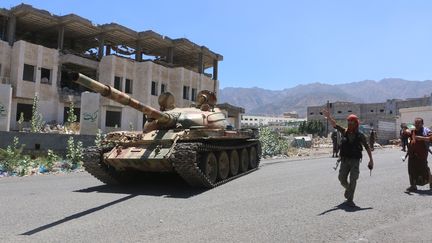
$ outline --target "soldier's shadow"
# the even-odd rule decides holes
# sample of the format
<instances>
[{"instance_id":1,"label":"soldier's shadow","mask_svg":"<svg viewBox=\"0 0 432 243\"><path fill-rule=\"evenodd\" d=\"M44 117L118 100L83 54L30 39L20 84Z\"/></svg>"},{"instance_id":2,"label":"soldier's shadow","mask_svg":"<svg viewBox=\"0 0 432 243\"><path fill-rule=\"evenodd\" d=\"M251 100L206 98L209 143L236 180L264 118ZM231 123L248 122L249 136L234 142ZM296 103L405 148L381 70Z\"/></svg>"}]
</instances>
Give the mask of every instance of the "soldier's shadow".
<instances>
[{"instance_id":1,"label":"soldier's shadow","mask_svg":"<svg viewBox=\"0 0 432 243\"><path fill-rule=\"evenodd\" d=\"M325 214L329 213L333 211L339 210L343 210L347 212L353 212L367 210L374 209L371 207L367 207L363 208L359 206L350 206L345 203L347 202L344 202L334 207L319 214L317 215L320 216L321 216Z\"/></svg>"},{"instance_id":2,"label":"soldier's shadow","mask_svg":"<svg viewBox=\"0 0 432 243\"><path fill-rule=\"evenodd\" d=\"M423 196L432 196L432 190L418 190L414 192L409 192L405 191L406 194L411 195L417 194Z\"/></svg>"}]
</instances>

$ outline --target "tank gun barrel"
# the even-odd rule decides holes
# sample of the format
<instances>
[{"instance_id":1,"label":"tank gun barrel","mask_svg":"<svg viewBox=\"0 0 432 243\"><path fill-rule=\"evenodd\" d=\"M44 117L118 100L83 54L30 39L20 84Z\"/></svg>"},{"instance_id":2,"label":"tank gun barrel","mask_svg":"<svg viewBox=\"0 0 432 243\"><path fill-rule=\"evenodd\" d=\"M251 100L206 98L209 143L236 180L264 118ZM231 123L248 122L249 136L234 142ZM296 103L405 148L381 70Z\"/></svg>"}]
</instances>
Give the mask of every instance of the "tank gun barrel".
<instances>
[{"instance_id":1,"label":"tank gun barrel","mask_svg":"<svg viewBox=\"0 0 432 243\"><path fill-rule=\"evenodd\" d=\"M144 104L124 93L108 85L103 84L84 75L83 74L74 72L71 76L72 81L81 85L95 92L99 93L103 96L124 105L129 106L145 114L147 117L158 120L159 123L163 124L167 124L173 121L170 115L162 112Z\"/></svg>"}]
</instances>

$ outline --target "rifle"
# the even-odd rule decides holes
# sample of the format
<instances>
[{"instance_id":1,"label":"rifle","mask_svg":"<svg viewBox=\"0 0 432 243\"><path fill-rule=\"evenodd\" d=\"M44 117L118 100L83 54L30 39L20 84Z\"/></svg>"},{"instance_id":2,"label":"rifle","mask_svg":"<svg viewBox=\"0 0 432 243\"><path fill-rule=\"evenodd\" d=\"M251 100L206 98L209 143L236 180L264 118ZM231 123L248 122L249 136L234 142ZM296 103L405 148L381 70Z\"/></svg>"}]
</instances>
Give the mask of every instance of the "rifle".
<instances>
[{"instance_id":1,"label":"rifle","mask_svg":"<svg viewBox=\"0 0 432 243\"><path fill-rule=\"evenodd\" d=\"M334 167L332 168L336 171L338 167L340 162L341 162L341 158L338 158Z\"/></svg>"}]
</instances>

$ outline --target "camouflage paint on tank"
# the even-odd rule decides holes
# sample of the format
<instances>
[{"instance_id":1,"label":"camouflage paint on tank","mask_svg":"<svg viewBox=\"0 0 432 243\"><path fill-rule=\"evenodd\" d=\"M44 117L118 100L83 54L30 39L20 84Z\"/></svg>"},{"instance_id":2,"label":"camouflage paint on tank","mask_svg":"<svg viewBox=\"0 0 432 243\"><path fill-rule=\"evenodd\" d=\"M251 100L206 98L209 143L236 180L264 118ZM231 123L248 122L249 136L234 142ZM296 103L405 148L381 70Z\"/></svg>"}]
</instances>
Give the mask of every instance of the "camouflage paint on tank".
<instances>
[{"instance_id":1,"label":"camouflage paint on tank","mask_svg":"<svg viewBox=\"0 0 432 243\"><path fill-rule=\"evenodd\" d=\"M108 139L104 142L112 142L118 145L104 155L104 161L117 169L121 170L133 168L142 171L155 172L153 171L164 172L171 172L173 169L169 161L167 160L172 153L173 145L178 139L186 133L185 131L161 130L157 130L145 134L133 132L116 132L109 134ZM122 138L124 140L117 140L113 137Z\"/></svg>"}]
</instances>

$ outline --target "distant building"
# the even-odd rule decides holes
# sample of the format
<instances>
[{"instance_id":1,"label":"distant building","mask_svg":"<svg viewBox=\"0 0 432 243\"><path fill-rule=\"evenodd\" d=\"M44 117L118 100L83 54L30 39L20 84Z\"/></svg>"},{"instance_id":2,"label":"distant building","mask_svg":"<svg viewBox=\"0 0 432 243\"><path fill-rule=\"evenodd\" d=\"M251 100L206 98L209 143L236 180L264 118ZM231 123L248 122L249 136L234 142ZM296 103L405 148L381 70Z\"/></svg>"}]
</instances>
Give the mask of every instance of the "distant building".
<instances>
[{"instance_id":1,"label":"distant building","mask_svg":"<svg viewBox=\"0 0 432 243\"><path fill-rule=\"evenodd\" d=\"M290 118L299 118L299 116L297 112L295 111L291 111L293 112L285 112L283 113L283 117Z\"/></svg>"},{"instance_id":2,"label":"distant building","mask_svg":"<svg viewBox=\"0 0 432 243\"><path fill-rule=\"evenodd\" d=\"M334 118L340 123L346 125L346 117L351 114L355 114L360 118L361 124L368 128L373 128L377 131L379 143L386 143L388 140L396 138L395 136L397 128L396 120L400 115L401 108L407 108L429 106L432 104L432 95L419 98L412 98L404 100L396 99L390 99L385 102L379 103L364 103L342 102L333 102L319 106L313 106L307 107L307 120L317 120L322 122L325 126L328 125L327 131L331 131L332 129L325 119L321 114L321 110L328 107Z\"/></svg>"},{"instance_id":3,"label":"distant building","mask_svg":"<svg viewBox=\"0 0 432 243\"><path fill-rule=\"evenodd\" d=\"M138 32L115 23L96 25L86 19L74 14L58 16L22 3L10 9L0 9L0 82L11 86L13 91L10 111L10 127L17 130L17 121L21 113L25 114L23 119L28 122L31 116L32 100L37 93L39 100L40 110L46 122L61 123L67 121L67 108L74 102L77 114L80 114L81 93L87 89L67 81L67 71L77 71L122 91L148 105L158 108L158 94L168 91L174 94L177 107L187 107L194 103L198 92L205 89L215 92L219 89L218 72L218 62L223 60L223 56L184 38L172 39L149 30ZM131 127L141 129L146 119L140 112L105 98L101 97L98 121L98 127L106 132L117 129L127 130ZM206 73L206 69L211 69L211 73Z\"/></svg>"},{"instance_id":4,"label":"distant building","mask_svg":"<svg viewBox=\"0 0 432 243\"><path fill-rule=\"evenodd\" d=\"M400 116L398 116L396 124L397 131L396 132L396 136L399 136L399 131L401 123L410 124L414 124L414 122L415 118L420 117L422 118L424 122L424 126L427 127L432 128L432 106L420 106L418 107L404 108L400 109Z\"/></svg>"},{"instance_id":5,"label":"distant building","mask_svg":"<svg viewBox=\"0 0 432 243\"><path fill-rule=\"evenodd\" d=\"M306 119L297 118L293 118L280 116L269 116L247 115L242 115L241 117L241 121L242 127L249 127L270 126L276 128L293 127L297 127L300 123L301 122L305 121Z\"/></svg>"}]
</instances>

